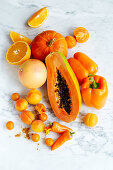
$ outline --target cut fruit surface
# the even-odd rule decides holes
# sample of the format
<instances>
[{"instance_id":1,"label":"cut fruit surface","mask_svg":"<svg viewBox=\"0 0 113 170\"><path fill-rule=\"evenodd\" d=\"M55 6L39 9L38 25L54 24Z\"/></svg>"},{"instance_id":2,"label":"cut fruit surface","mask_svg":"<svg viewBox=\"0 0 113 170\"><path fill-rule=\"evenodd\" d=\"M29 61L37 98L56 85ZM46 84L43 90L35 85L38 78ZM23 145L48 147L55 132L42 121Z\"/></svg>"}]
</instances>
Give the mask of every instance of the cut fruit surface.
<instances>
[{"instance_id":1,"label":"cut fruit surface","mask_svg":"<svg viewBox=\"0 0 113 170\"><path fill-rule=\"evenodd\" d=\"M6 59L9 64L16 65L20 65L24 62L30 58L31 54L31 50L29 46L26 42L22 41L18 41L14 43L9 47L9 49L7 51L6 55Z\"/></svg>"},{"instance_id":2,"label":"cut fruit surface","mask_svg":"<svg viewBox=\"0 0 113 170\"><path fill-rule=\"evenodd\" d=\"M31 16L32 17L28 20L28 24L29 26L34 28L39 27L43 24L48 17L48 12L49 12L47 7L45 7L39 10Z\"/></svg>"},{"instance_id":3,"label":"cut fruit surface","mask_svg":"<svg viewBox=\"0 0 113 170\"><path fill-rule=\"evenodd\" d=\"M81 105L81 96L78 82L76 77L69 64L68 63L67 59L59 52L52 52L54 53L50 53L46 58L47 74L47 86L48 94L51 106L56 116L63 121L67 122L71 122L75 120L77 117L79 113Z\"/></svg>"},{"instance_id":4,"label":"cut fruit surface","mask_svg":"<svg viewBox=\"0 0 113 170\"><path fill-rule=\"evenodd\" d=\"M23 35L20 34L13 31L10 31L10 37L13 42L20 41L25 41L25 42L29 44L27 45L30 45L32 41L33 40L31 40Z\"/></svg>"},{"instance_id":5,"label":"cut fruit surface","mask_svg":"<svg viewBox=\"0 0 113 170\"><path fill-rule=\"evenodd\" d=\"M77 42L82 43L86 42L89 38L89 33L86 29L82 27L79 27L74 30L73 34Z\"/></svg>"}]
</instances>

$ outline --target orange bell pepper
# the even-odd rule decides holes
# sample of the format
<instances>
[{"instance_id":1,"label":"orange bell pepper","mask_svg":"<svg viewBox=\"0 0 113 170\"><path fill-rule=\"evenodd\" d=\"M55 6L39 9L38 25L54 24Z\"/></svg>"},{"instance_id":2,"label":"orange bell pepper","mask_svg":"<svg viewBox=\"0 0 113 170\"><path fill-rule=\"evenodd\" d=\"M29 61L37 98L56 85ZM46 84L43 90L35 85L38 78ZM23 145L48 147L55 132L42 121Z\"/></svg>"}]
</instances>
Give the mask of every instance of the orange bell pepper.
<instances>
[{"instance_id":1,"label":"orange bell pepper","mask_svg":"<svg viewBox=\"0 0 113 170\"><path fill-rule=\"evenodd\" d=\"M103 77L96 75L94 76L89 77L85 79L84 78L83 84L81 86L81 94L84 102L87 106L96 108L97 109L101 109L105 104L108 94L108 90L107 83L104 77Z\"/></svg>"},{"instance_id":2,"label":"orange bell pepper","mask_svg":"<svg viewBox=\"0 0 113 170\"><path fill-rule=\"evenodd\" d=\"M68 61L77 78L80 84L82 84L84 78L86 78L90 75L95 75L97 73L98 69L98 67L96 63L86 55L84 53L78 52L74 54L74 58L69 58Z\"/></svg>"}]
</instances>

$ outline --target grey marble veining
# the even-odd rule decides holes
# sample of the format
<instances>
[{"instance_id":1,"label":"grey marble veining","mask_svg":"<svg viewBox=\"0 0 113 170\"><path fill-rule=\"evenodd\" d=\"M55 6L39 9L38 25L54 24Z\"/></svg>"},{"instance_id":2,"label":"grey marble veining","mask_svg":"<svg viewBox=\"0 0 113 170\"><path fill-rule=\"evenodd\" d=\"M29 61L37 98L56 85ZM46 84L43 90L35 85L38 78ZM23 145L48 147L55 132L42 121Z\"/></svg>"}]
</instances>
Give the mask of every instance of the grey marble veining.
<instances>
[{"instance_id":1,"label":"grey marble veining","mask_svg":"<svg viewBox=\"0 0 113 170\"><path fill-rule=\"evenodd\" d=\"M7 170L22 170L51 169L49 168L68 170L68 169L85 170L113 170L113 95L113 20L113 0L79 0L81 1L73 0L47 0L40 1L38 0L1 0L0 3L0 169ZM80 51L85 53L93 59L98 64L99 68L98 74L104 76L108 82L109 94L108 99L104 108L100 110L95 110L97 109L87 107L82 103L81 111L76 121L68 124L61 121L56 118L50 106L47 95L46 84L40 89L42 91L43 97L42 101L47 108L48 120L46 125L51 121L57 121L72 128L76 133L73 139L59 149L53 152L44 144L44 134L41 134L41 139L38 146L39 150L37 152L37 145L31 141L26 141L23 137L17 138L13 136L21 131L21 126L25 126L20 120L19 114L14 108L14 104L11 99L11 94L14 92L19 92L23 96L27 95L28 90L22 86L19 82L17 74L18 70L18 66L9 65L6 61L5 56L7 49L12 43L9 36L9 31L13 30L14 31L22 34L32 39L39 33L45 30L52 29L63 34L64 36L73 34L73 30L78 26L82 26L88 29L90 36L89 40L83 44L77 44L75 48L68 50L68 58L72 56L75 52ZM45 23L41 27L34 29L27 26L27 21L33 13L44 6L49 7L49 17ZM99 121L95 128L89 128L84 125L82 119L84 115L89 112L97 113ZM5 123L10 120L14 121L15 125L15 129L10 132L5 128ZM57 138L57 134L50 133L49 137ZM29 109L33 111L33 107L29 105Z\"/></svg>"}]
</instances>

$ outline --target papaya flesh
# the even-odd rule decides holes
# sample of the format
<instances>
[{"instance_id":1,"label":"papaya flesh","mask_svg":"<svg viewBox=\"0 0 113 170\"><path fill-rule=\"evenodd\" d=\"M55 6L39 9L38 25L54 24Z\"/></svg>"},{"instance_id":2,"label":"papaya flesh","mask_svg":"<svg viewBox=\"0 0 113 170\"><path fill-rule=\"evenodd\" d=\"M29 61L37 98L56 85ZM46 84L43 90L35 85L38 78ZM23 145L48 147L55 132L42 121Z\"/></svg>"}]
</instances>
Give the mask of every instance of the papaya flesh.
<instances>
[{"instance_id":1,"label":"papaya flesh","mask_svg":"<svg viewBox=\"0 0 113 170\"><path fill-rule=\"evenodd\" d=\"M79 113L81 105L81 97L80 90L77 78L76 77L67 60L62 53L58 52L51 52L46 58L47 76L47 88L49 100L54 113L59 119L65 122L69 122L67 123L74 121L77 117Z\"/></svg>"}]
</instances>

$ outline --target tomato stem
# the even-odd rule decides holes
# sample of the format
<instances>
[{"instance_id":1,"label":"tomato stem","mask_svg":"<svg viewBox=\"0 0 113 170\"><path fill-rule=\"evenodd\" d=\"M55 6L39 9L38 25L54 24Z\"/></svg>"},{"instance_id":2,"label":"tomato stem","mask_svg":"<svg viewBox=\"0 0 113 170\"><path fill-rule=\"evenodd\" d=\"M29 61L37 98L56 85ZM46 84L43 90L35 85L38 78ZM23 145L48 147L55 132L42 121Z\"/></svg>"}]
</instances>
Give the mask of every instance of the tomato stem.
<instances>
[{"instance_id":1,"label":"tomato stem","mask_svg":"<svg viewBox=\"0 0 113 170\"><path fill-rule=\"evenodd\" d=\"M75 132L70 132L71 135L75 134Z\"/></svg>"}]
</instances>

